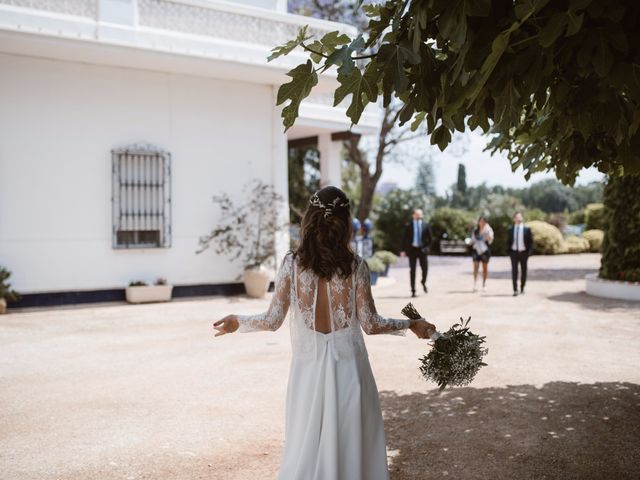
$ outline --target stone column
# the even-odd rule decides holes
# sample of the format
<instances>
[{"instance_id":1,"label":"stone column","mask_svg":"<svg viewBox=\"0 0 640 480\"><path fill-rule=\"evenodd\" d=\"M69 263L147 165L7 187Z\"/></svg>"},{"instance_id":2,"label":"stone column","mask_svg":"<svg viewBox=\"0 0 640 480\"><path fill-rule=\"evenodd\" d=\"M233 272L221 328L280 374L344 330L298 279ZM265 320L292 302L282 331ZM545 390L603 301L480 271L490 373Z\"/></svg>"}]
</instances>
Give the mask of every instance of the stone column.
<instances>
[{"instance_id":1,"label":"stone column","mask_svg":"<svg viewBox=\"0 0 640 480\"><path fill-rule=\"evenodd\" d=\"M331 133L318 134L318 148L320 155L320 181L321 187L332 185L341 188L341 170L342 148L342 141L333 141L331 137Z\"/></svg>"}]
</instances>

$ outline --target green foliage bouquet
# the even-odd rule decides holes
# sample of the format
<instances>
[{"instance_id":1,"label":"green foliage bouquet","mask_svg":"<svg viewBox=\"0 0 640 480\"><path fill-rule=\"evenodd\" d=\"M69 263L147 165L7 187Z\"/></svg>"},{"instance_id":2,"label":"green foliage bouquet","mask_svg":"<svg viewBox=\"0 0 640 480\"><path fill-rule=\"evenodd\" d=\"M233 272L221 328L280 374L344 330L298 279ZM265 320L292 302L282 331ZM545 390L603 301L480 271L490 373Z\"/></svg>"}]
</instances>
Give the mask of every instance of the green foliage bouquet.
<instances>
[{"instance_id":1,"label":"green foliage bouquet","mask_svg":"<svg viewBox=\"0 0 640 480\"><path fill-rule=\"evenodd\" d=\"M420 370L425 379L433 381L438 385L441 392L448 385L455 386L462 386L470 384L481 367L487 365L482 361L484 356L488 353L488 349L484 347L485 337L477 335L471 332L468 326L470 320L470 316L466 321L461 318L461 322L455 324L445 333L436 332L432 337L433 347L427 354L420 359ZM402 309L401 313L411 319L417 319L422 318L413 305L410 303Z\"/></svg>"}]
</instances>

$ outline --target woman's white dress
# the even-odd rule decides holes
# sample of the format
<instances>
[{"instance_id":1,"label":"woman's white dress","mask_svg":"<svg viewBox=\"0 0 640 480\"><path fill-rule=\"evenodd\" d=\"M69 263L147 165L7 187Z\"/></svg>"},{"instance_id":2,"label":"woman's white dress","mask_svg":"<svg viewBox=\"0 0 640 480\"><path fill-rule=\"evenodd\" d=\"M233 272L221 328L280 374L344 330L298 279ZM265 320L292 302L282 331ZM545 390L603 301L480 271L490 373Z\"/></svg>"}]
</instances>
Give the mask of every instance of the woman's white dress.
<instances>
[{"instance_id":1,"label":"woman's white dress","mask_svg":"<svg viewBox=\"0 0 640 480\"><path fill-rule=\"evenodd\" d=\"M291 252L285 256L276 278L275 291L268 311L260 315L239 316L240 332L279 329L289 309L292 347L292 359L288 384L284 452L278 480L388 480L388 472L384 429L377 388L371 369L362 330L369 334L387 333L404 335L410 322L382 317L376 311L371 292L369 268L359 256L355 258L353 274L344 280L336 275L326 283L330 316L331 332L324 334L315 330L318 277L311 270L301 270Z\"/></svg>"}]
</instances>

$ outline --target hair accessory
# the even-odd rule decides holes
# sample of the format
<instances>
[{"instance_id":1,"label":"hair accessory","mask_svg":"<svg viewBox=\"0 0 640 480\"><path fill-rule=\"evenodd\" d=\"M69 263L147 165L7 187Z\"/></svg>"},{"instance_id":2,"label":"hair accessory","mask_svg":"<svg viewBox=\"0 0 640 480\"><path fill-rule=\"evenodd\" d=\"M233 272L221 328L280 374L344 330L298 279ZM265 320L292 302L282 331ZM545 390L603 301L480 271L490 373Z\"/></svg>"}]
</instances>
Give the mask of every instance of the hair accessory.
<instances>
[{"instance_id":1,"label":"hair accessory","mask_svg":"<svg viewBox=\"0 0 640 480\"><path fill-rule=\"evenodd\" d=\"M321 201L316 192L310 199L310 205L316 207L324 209L324 219L333 214L334 209L339 208L346 207L348 208L350 204L348 199L343 201L337 196L330 202L326 203L326 204Z\"/></svg>"}]
</instances>

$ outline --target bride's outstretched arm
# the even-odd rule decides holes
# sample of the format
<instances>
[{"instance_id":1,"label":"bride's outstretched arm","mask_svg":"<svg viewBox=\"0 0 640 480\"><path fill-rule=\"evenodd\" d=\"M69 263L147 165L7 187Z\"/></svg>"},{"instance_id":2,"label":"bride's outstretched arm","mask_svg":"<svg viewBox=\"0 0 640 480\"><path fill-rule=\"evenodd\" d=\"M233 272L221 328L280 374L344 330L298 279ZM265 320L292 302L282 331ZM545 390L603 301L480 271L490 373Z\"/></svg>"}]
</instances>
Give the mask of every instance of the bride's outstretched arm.
<instances>
[{"instance_id":1,"label":"bride's outstretched arm","mask_svg":"<svg viewBox=\"0 0 640 480\"><path fill-rule=\"evenodd\" d=\"M377 312L371 291L370 276L370 272L366 263L363 259L358 266L356 274L356 312L357 318L363 330L368 334L380 334L385 333L399 335L405 335L407 330L411 325L411 321L403 319L394 319L381 316Z\"/></svg>"},{"instance_id":2,"label":"bride's outstretched arm","mask_svg":"<svg viewBox=\"0 0 640 480\"><path fill-rule=\"evenodd\" d=\"M284 259L277 273L275 281L275 291L267 311L256 315L229 315L221 320L217 321L213 325L218 332L216 336L236 331L243 332L248 332L266 330L275 331L281 326L286 316L290 303L291 276L292 262L293 259L291 254L287 254Z\"/></svg>"}]
</instances>

